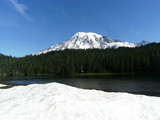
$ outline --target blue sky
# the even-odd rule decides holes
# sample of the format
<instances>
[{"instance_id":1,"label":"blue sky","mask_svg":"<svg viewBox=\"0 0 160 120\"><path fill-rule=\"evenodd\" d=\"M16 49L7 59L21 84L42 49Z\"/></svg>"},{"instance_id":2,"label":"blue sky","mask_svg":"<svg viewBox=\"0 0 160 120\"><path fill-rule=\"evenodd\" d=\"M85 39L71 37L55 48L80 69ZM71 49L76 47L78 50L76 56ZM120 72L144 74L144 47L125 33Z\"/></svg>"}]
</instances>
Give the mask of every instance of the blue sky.
<instances>
[{"instance_id":1,"label":"blue sky","mask_svg":"<svg viewBox=\"0 0 160 120\"><path fill-rule=\"evenodd\" d=\"M47 48L53 45L63 42L69 38L77 32L93 32L113 38L135 43L143 40L147 40L151 42L160 42L160 0L0 0L0 52L6 55L10 55L18 57L34 53Z\"/></svg>"}]
</instances>

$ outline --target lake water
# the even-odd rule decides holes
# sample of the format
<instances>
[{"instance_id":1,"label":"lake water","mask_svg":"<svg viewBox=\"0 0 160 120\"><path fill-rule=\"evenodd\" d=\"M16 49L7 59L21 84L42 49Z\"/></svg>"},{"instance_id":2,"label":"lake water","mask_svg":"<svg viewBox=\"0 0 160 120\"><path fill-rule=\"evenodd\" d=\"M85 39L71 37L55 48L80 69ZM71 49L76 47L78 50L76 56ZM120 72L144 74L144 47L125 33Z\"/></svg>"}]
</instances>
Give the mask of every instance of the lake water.
<instances>
[{"instance_id":1,"label":"lake water","mask_svg":"<svg viewBox=\"0 0 160 120\"><path fill-rule=\"evenodd\" d=\"M83 76L65 77L46 76L40 76L22 77L16 77L4 78L0 78L0 84L5 84L13 86L18 85L38 84L42 84L54 82L60 83L76 87L80 88L91 89L96 89L111 92L126 92L138 94L142 94L156 96L160 96L160 76L142 76L128 75L126 76L110 75L108 76Z\"/></svg>"}]
</instances>

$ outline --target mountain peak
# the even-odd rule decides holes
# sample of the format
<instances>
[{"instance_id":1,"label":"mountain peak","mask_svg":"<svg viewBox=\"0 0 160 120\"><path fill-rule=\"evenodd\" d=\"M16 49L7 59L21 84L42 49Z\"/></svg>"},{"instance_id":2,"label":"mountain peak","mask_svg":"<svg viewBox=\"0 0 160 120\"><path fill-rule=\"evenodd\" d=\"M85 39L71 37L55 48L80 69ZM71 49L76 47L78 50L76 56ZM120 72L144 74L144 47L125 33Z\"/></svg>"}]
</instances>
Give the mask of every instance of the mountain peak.
<instances>
[{"instance_id":1,"label":"mountain peak","mask_svg":"<svg viewBox=\"0 0 160 120\"><path fill-rule=\"evenodd\" d=\"M150 42L146 40L142 40L143 43L148 43Z\"/></svg>"},{"instance_id":2,"label":"mountain peak","mask_svg":"<svg viewBox=\"0 0 160 120\"><path fill-rule=\"evenodd\" d=\"M93 39L93 37L97 37L98 38L102 37L102 36L96 33L90 32L78 32L74 35L73 36L73 37L77 37L81 38L88 37L89 39Z\"/></svg>"},{"instance_id":3,"label":"mountain peak","mask_svg":"<svg viewBox=\"0 0 160 120\"><path fill-rule=\"evenodd\" d=\"M144 40L136 44L140 45L138 46L143 46L149 44L150 42L146 40Z\"/></svg>"}]
</instances>

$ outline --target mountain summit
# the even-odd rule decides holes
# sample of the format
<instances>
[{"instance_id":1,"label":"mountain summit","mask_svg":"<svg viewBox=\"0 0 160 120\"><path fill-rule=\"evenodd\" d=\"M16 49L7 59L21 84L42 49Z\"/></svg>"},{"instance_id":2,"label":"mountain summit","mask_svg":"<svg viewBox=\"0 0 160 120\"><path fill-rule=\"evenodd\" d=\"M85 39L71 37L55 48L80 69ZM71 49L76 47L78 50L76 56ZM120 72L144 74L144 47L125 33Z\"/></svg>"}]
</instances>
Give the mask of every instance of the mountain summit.
<instances>
[{"instance_id":1,"label":"mountain summit","mask_svg":"<svg viewBox=\"0 0 160 120\"><path fill-rule=\"evenodd\" d=\"M47 53L47 52L60 50L69 49L92 49L96 48L101 49L111 48L126 47L135 47L148 44L150 42L146 41L143 41L139 43L132 43L126 42L116 39L110 39L109 37L100 35L95 33L89 32L88 33L84 32L78 32L70 38L68 40L50 47L50 48L43 50L34 54L31 55L38 55Z\"/></svg>"}]
</instances>

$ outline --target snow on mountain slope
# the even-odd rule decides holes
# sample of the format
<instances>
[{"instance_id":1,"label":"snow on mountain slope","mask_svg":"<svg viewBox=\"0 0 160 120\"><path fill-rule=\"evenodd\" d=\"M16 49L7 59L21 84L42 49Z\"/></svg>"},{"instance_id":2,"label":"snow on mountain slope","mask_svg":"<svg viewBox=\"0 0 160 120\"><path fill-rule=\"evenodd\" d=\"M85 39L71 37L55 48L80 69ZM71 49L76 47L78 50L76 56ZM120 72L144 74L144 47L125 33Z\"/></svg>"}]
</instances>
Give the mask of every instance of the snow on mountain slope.
<instances>
[{"instance_id":1,"label":"snow on mountain slope","mask_svg":"<svg viewBox=\"0 0 160 120\"><path fill-rule=\"evenodd\" d=\"M69 39L68 40L63 42L63 43L52 46L49 48L41 51L31 55L39 55L43 53L44 54L51 51L61 50L68 49L91 49L95 48L102 49L110 48L127 47L134 47L139 46L145 44L143 41L143 43L139 43L135 44L136 43L130 43L122 41L115 39L110 39L109 37L100 35L95 33L89 32L88 33L82 32L78 32Z\"/></svg>"},{"instance_id":2,"label":"snow on mountain slope","mask_svg":"<svg viewBox=\"0 0 160 120\"><path fill-rule=\"evenodd\" d=\"M93 90L87 90L76 88L61 84L55 83L51 83L47 84L36 84L25 86L19 86L8 89L0 89L0 120L160 120L160 97L150 97L142 95L134 95L126 93L117 93L109 92L111 93L101 91Z\"/></svg>"}]
</instances>

